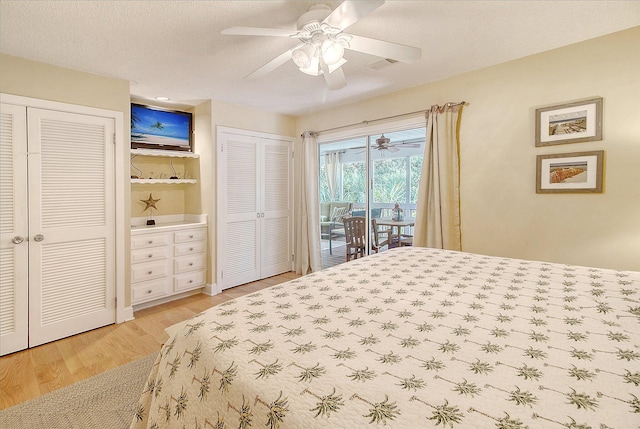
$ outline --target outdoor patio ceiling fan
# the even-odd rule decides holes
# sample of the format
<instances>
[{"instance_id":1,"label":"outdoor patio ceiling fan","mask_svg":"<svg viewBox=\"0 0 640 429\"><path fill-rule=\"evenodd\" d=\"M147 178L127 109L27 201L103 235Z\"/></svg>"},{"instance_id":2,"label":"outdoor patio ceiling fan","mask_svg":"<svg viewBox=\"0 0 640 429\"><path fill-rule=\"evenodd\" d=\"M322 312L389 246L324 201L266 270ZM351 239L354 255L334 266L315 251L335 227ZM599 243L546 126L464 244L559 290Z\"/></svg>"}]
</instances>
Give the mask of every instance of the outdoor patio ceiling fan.
<instances>
[{"instance_id":1,"label":"outdoor patio ceiling fan","mask_svg":"<svg viewBox=\"0 0 640 429\"><path fill-rule=\"evenodd\" d=\"M347 61L344 57L345 49L366 53L386 59L409 63L419 60L422 52L420 48L344 33L345 29L384 4L384 0L367 1L357 0L344 0L334 11L326 4L315 4L297 20L297 30L271 28L241 27L237 26L222 30L222 34L230 35L286 37L297 39L299 43L245 77L245 79L254 79L264 76L292 59L301 72L314 76L323 75L328 88L334 90L340 89L347 84L342 67Z\"/></svg>"},{"instance_id":2,"label":"outdoor patio ceiling fan","mask_svg":"<svg viewBox=\"0 0 640 429\"><path fill-rule=\"evenodd\" d=\"M403 148L420 148L422 144L409 141L403 141L395 143L391 143L390 139L382 134L379 138L375 140L375 144L370 146L372 149L381 150L385 150L391 152L396 152ZM368 146L360 146L352 149L366 149Z\"/></svg>"}]
</instances>

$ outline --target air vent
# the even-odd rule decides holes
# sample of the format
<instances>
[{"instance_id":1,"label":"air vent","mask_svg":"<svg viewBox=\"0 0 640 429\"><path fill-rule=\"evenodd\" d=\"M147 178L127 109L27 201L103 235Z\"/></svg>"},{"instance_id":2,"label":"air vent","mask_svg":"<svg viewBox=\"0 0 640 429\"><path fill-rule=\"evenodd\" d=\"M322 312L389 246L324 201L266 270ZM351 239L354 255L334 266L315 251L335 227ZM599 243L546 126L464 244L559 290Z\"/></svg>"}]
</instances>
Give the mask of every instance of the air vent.
<instances>
[{"instance_id":1,"label":"air vent","mask_svg":"<svg viewBox=\"0 0 640 429\"><path fill-rule=\"evenodd\" d=\"M385 68L394 64L398 62L398 61L391 59L386 58L388 59L382 59L366 64L366 66L376 70L379 70Z\"/></svg>"}]
</instances>

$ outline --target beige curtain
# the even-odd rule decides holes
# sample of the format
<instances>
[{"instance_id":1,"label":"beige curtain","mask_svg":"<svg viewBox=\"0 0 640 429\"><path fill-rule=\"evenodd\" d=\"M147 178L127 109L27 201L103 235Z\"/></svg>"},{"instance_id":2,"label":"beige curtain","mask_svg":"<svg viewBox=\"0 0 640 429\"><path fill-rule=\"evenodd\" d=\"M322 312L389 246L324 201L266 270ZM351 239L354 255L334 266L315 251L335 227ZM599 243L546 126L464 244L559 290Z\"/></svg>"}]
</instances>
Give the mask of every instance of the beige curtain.
<instances>
[{"instance_id":1,"label":"beige curtain","mask_svg":"<svg viewBox=\"0 0 640 429\"><path fill-rule=\"evenodd\" d=\"M426 142L419 188L413 244L417 246L455 250L461 250L460 200L459 183L459 125L461 117L463 103L455 104L448 103L444 106L433 106L426 114Z\"/></svg>"},{"instance_id":2,"label":"beige curtain","mask_svg":"<svg viewBox=\"0 0 640 429\"><path fill-rule=\"evenodd\" d=\"M325 154L325 172L326 170L328 188L330 196L330 201L337 201L337 189L339 166L339 152L330 152Z\"/></svg>"},{"instance_id":3,"label":"beige curtain","mask_svg":"<svg viewBox=\"0 0 640 429\"><path fill-rule=\"evenodd\" d=\"M295 234L296 238L295 249L296 258L294 263L296 273L305 275L322 269L322 262L320 238L319 201L318 189L319 171L319 160L317 140L314 134L310 132L304 132L300 153L301 164L296 175L296 183L300 184L300 197L296 203L296 214Z\"/></svg>"}]
</instances>

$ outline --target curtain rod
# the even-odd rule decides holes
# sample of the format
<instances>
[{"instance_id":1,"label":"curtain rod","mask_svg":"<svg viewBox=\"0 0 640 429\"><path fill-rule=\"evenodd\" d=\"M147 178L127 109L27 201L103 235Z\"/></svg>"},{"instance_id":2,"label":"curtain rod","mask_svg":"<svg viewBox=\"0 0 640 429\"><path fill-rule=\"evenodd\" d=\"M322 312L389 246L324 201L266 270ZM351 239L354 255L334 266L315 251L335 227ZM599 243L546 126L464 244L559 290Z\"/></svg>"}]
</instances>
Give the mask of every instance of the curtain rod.
<instances>
[{"instance_id":1,"label":"curtain rod","mask_svg":"<svg viewBox=\"0 0 640 429\"><path fill-rule=\"evenodd\" d=\"M336 127L312 132L312 134L317 135L328 132L356 126L361 125L368 125L372 123L385 120L394 119L402 117L415 115L421 113L425 113L435 108L439 110L443 108L460 106L466 104L465 100L460 102L449 102L442 106L432 105L430 109L416 111L370 120L365 120L361 122Z\"/></svg>"}]
</instances>

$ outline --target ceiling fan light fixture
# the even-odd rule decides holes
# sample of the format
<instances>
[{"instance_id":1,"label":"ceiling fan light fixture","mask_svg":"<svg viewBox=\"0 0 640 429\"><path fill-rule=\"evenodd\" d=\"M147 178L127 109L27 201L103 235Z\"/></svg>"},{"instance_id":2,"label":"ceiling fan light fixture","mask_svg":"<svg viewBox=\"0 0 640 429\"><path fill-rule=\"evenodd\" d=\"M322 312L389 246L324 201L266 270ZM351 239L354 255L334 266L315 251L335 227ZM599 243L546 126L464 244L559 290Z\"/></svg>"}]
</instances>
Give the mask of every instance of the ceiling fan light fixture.
<instances>
[{"instance_id":1,"label":"ceiling fan light fixture","mask_svg":"<svg viewBox=\"0 0 640 429\"><path fill-rule=\"evenodd\" d=\"M337 63L343 59L344 52L344 48L341 44L330 39L327 39L322 43L321 48L321 53L323 62L329 66L333 65Z\"/></svg>"},{"instance_id":2,"label":"ceiling fan light fixture","mask_svg":"<svg viewBox=\"0 0 640 429\"><path fill-rule=\"evenodd\" d=\"M329 73L331 73L338 69L339 68L347 62L347 60L343 58L341 58L338 62L332 65L328 65Z\"/></svg>"},{"instance_id":3,"label":"ceiling fan light fixture","mask_svg":"<svg viewBox=\"0 0 640 429\"><path fill-rule=\"evenodd\" d=\"M320 67L320 59L318 55L314 55L311 59L309 65L306 67L299 67L299 70L304 73L313 76L318 76L323 73Z\"/></svg>"},{"instance_id":4,"label":"ceiling fan light fixture","mask_svg":"<svg viewBox=\"0 0 640 429\"><path fill-rule=\"evenodd\" d=\"M313 76L318 76L324 73L320 63L320 58L316 55L312 60L311 65L307 68L300 68L299 70L304 73ZM334 71L338 69L348 61L343 58L335 64L331 65L327 65L328 71L329 73L333 73Z\"/></svg>"},{"instance_id":5,"label":"ceiling fan light fixture","mask_svg":"<svg viewBox=\"0 0 640 429\"><path fill-rule=\"evenodd\" d=\"M314 58L317 58L316 53L316 49L314 45L310 44L305 44L297 48L292 51L292 59L297 66L301 69L305 68L309 68L312 64Z\"/></svg>"}]
</instances>

